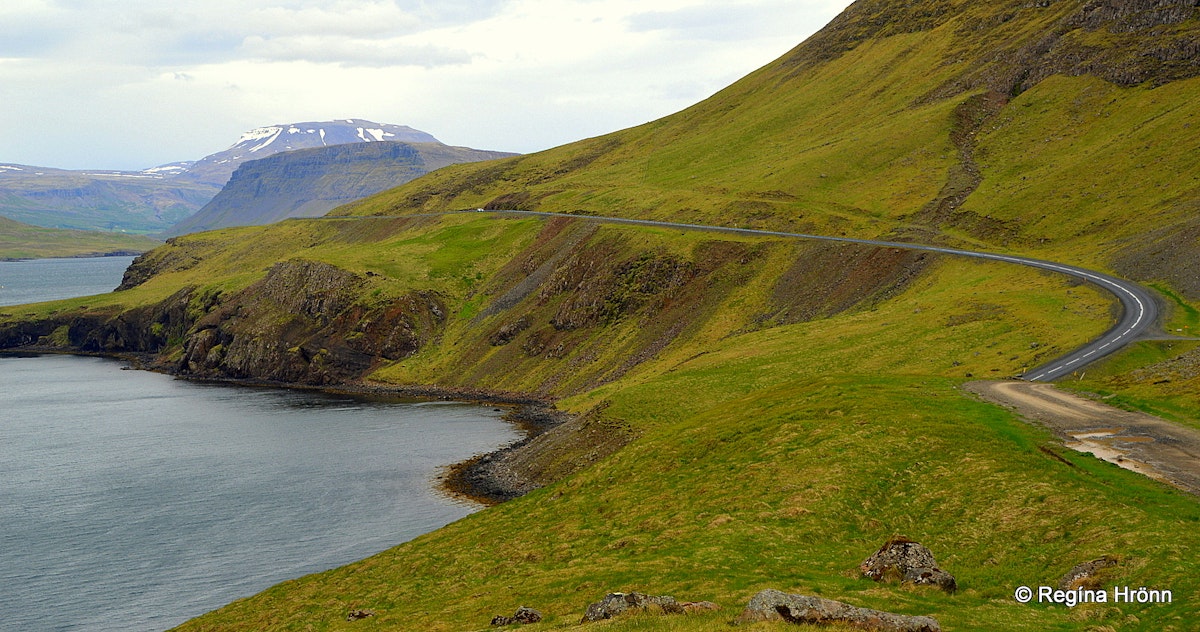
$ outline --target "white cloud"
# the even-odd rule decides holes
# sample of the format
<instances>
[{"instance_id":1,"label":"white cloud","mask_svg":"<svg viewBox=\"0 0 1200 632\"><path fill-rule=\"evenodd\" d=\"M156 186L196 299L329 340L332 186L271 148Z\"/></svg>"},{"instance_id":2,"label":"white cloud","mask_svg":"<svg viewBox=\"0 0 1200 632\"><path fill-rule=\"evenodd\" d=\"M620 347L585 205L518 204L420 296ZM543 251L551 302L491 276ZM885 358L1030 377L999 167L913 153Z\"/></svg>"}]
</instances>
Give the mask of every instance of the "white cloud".
<instances>
[{"instance_id":1,"label":"white cloud","mask_svg":"<svg viewBox=\"0 0 1200 632\"><path fill-rule=\"evenodd\" d=\"M832 18L850 0L664 0L648 3L642 0L180 0L173 2L127 0L115 11L112 0L6 0L0 7L0 138L0 161L84 168L136 168L199 157L225 147L244 130L268 124L355 117L411 125L453 144L528 152L646 122L691 105L782 54Z\"/></svg>"}]
</instances>

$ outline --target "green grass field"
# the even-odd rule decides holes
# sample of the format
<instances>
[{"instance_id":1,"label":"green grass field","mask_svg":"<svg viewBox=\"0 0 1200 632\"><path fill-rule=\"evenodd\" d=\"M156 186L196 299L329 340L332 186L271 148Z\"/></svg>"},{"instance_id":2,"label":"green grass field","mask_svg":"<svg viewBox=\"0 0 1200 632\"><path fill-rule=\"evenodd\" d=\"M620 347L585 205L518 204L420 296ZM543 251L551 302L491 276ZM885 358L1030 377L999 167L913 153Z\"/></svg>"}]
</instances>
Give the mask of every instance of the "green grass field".
<instances>
[{"instance_id":1,"label":"green grass field","mask_svg":"<svg viewBox=\"0 0 1200 632\"><path fill-rule=\"evenodd\" d=\"M618 244L614 262L636 260L649 252L699 263L721 242L761 254L733 291L713 291L689 332L616 380L594 387L562 381L560 407L580 412L604 405L603 419L632 430L638 437L623 450L563 481L351 566L289 582L189 623L188 630L406 629L415 616L429 630L484 630L491 617L527 604L550 615L542 630L575 625L587 604L610 591L636 590L722 604L724 612L672 621L639 617L604 625L605 629L708 630L726 626L753 593L767 587L814 594L886 610L936 616L946 629L1035 630L1127 629L1184 630L1196 616L1193 547L1200 510L1194 499L1114 466L1061 449L1049 434L955 389L964 380L1015 374L1040 355L1066 350L1100 332L1108 323L1109 303L1095 291L1052 276L999 264L942 258L896 295L825 318L789 324L755 322L800 246L790 241L603 225L579 245ZM294 222L183 238L157 254L204 251L199 265L162 273L133 291L26 308L44 314L152 302L185 284L232 290L247 286L301 242L303 256L374 276L359 300L369 302L410 287L434 289L446 298L452 317L439 343L373 374L375 381L513 390L534 388L594 351L600 364L617 362L621 345L653 318L644 310L582 333L575 353L558 358L507 356L485 342L497 324L520 313L543 319L556 304L531 296L508 312L479 317L502 293L505 271L547 241L548 222L461 215L439 219ZM1020 606L1009 597L1015 586L1052 584L1074 564L1107 554L1123 559L1116 582L1174 589L1172 605ZM963 588L956 595L860 580L852 570L884 540L899 533L927 543ZM347 611L372 608L378 616L349 624Z\"/></svg>"},{"instance_id":2,"label":"green grass field","mask_svg":"<svg viewBox=\"0 0 1200 632\"><path fill-rule=\"evenodd\" d=\"M614 455L593 459L581 451L579 470L546 487L349 566L290 581L185 624L181 630L484 630L493 616L530 605L549 617L531 630L575 628L586 606L612 591L637 591L720 603L720 613L677 619L635 616L584 630L723 630L756 591L767 588L814 594L882 610L935 616L946 630L1188 631L1200 622L1200 506L1192 496L1060 445L1050 433L957 388L967 380L1009 377L1078 346L1105 330L1115 320L1112 301L1090 286L1014 266L895 251L680 230L469 214L439 217L393 217L484 206L651 219L860 237L900 237L1060 260L1153 282L1171 308L1165 324L1179 334L1200 327L1200 285L1189 271L1197 254L1200 138L1195 129L1199 80L1183 65L1123 86L1087 75L1134 76L1200 23L1195 17L1152 28L1060 28L1084 3L859 1L846 21L702 103L660 121L528 156L442 169L411 183L334 211L343 220L303 221L185 236L147 256L148 281L122 293L10 309L0 324L149 307L185 288L230 300L280 262L315 260L359 275L354 304L371 308L416 290L435 294L447 309L436 334L412 356L374 366L366 380L383 385L481 389L555 399L559 407L635 437ZM1142 341L1063 385L1200 428L1200 347L1195 341ZM1073 566L1104 555L1119 559L1108 585L1172 590L1172 604L1021 605L1012 598L1016 587L1052 585ZM860 579L856 565L896 534L927 544L961 586L957 595ZM377 616L348 623L346 613L362 607ZM1030 86L1020 82L1047 68L1058 69Z\"/></svg>"},{"instance_id":3,"label":"green grass field","mask_svg":"<svg viewBox=\"0 0 1200 632\"><path fill-rule=\"evenodd\" d=\"M118 251L127 252L144 252L157 246L162 242L145 236L102 232L43 228L20 223L0 217L0 259L21 259L86 256L97 256Z\"/></svg>"}]
</instances>

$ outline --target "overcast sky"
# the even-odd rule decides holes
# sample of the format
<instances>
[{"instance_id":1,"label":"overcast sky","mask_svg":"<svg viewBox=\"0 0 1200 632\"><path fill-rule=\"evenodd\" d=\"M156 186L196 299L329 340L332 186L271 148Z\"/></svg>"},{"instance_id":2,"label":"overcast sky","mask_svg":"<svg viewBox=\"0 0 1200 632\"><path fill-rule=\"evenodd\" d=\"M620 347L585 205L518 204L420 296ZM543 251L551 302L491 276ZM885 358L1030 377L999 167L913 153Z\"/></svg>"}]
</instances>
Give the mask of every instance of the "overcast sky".
<instances>
[{"instance_id":1,"label":"overcast sky","mask_svg":"<svg viewBox=\"0 0 1200 632\"><path fill-rule=\"evenodd\" d=\"M264 125L352 118L407 125L429 132L449 144L528 153L650 121L694 104L799 44L851 3L847 0L0 0L0 161L63 168L139 169L174 161L193 160L226 148L244 131Z\"/></svg>"}]
</instances>

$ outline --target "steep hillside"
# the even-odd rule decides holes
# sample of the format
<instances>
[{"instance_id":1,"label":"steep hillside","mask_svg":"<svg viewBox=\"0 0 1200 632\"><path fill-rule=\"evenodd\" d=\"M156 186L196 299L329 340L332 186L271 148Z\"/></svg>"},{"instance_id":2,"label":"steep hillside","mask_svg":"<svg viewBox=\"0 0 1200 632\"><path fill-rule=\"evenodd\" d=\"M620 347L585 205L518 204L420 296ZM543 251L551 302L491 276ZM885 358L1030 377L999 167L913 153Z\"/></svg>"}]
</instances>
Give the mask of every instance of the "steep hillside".
<instances>
[{"instance_id":1,"label":"steep hillside","mask_svg":"<svg viewBox=\"0 0 1200 632\"><path fill-rule=\"evenodd\" d=\"M144 252L158 246L162 242L142 236L46 228L29 225L0 217L0 260L57 257L99 256L109 254L135 254Z\"/></svg>"},{"instance_id":2,"label":"steep hillside","mask_svg":"<svg viewBox=\"0 0 1200 632\"><path fill-rule=\"evenodd\" d=\"M243 163L219 194L195 214L170 228L165 234L174 235L233 226L266 224L292 217L317 217L336 207L412 180L431 171L452 164L490 160L515 155L510 153L484 151L443 145L439 143L409 143L386 141L331 146L283 152L264 158Z\"/></svg>"},{"instance_id":3,"label":"steep hillside","mask_svg":"<svg viewBox=\"0 0 1200 632\"><path fill-rule=\"evenodd\" d=\"M1193 212L1200 199L1200 116L1192 106L1200 94L1200 12L1191 1L922 2L902 3L861 0L797 49L704 102L675 115L633 129L496 164L457 167L337 212L341 214L387 214L472 207L529 209L779 228L793 231L952 242L1059 257L1121 270L1145 279L1161 275L1175 285L1191 284L1180 260L1197 257ZM1155 258L1174 262L1157 270L1143 264Z\"/></svg>"}]
</instances>

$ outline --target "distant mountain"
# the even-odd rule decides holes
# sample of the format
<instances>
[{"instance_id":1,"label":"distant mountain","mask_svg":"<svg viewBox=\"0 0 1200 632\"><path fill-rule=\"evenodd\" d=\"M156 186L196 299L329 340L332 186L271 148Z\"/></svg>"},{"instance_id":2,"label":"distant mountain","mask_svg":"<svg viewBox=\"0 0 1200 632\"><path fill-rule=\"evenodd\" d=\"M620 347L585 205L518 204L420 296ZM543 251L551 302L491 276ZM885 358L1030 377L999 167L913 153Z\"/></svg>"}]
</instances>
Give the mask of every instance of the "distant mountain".
<instances>
[{"instance_id":1,"label":"distant mountain","mask_svg":"<svg viewBox=\"0 0 1200 632\"><path fill-rule=\"evenodd\" d=\"M338 206L407 182L429 172L451 164L482 161L512 156L516 154L447 146L437 142L369 142L289 151L242 164L219 194L198 212L168 230L168 236L232 226L266 224L292 217L318 217ZM381 135L378 128L366 132ZM280 142L277 133L270 142Z\"/></svg>"},{"instance_id":2,"label":"distant mountain","mask_svg":"<svg viewBox=\"0 0 1200 632\"><path fill-rule=\"evenodd\" d=\"M13 164L0 164L0 216L37 226L53 228L140 233L158 232L189 216L205 204L219 191L219 187L179 177L184 172L179 166L168 166L137 172L107 171L77 171Z\"/></svg>"},{"instance_id":3,"label":"distant mountain","mask_svg":"<svg viewBox=\"0 0 1200 632\"><path fill-rule=\"evenodd\" d=\"M0 216L37 226L102 231L124 231L134 233L158 233L187 218L211 201L242 163L284 152L307 148L392 141L438 143L432 135L406 126L385 124L359 119L346 119L326 122L308 122L262 127L245 133L229 148L196 161L175 162L139 171L67 170L16 164L0 164Z\"/></svg>"},{"instance_id":4,"label":"distant mountain","mask_svg":"<svg viewBox=\"0 0 1200 632\"><path fill-rule=\"evenodd\" d=\"M141 253L156 247L160 242L145 236L49 228L34 226L0 217L0 260L23 259L54 257L75 257Z\"/></svg>"},{"instance_id":5,"label":"distant mountain","mask_svg":"<svg viewBox=\"0 0 1200 632\"><path fill-rule=\"evenodd\" d=\"M242 163L267 157L278 153L302 149L341 145L392 141L422 143L440 143L437 139L428 133L401 125L382 124L360 119L346 119L324 122L305 122L257 128L243 134L233 146L189 165L179 174L193 181L223 187Z\"/></svg>"}]
</instances>

